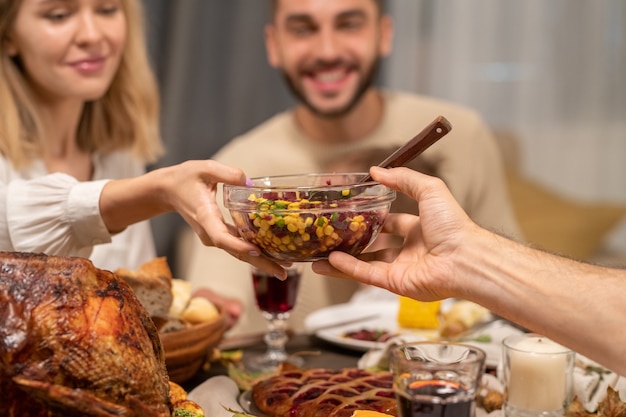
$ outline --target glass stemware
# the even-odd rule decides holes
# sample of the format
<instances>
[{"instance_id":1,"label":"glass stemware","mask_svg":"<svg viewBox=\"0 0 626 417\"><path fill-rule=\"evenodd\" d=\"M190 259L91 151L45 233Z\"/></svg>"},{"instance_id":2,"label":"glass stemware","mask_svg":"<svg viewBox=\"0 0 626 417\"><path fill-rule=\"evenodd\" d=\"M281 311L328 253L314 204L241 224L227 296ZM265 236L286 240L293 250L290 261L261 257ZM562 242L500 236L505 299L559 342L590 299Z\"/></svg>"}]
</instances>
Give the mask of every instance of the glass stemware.
<instances>
[{"instance_id":1,"label":"glass stemware","mask_svg":"<svg viewBox=\"0 0 626 417\"><path fill-rule=\"evenodd\" d=\"M254 370L263 371L273 370L281 364L287 361L300 366L301 357L288 357L285 347L288 340L287 329L287 321L290 311L294 308L298 292L303 269L303 264L294 264L289 267L285 267L287 274L287 279L282 281L259 269L252 266L251 271L257 306L268 321L268 330L263 338L268 348L264 354L250 358L247 362L248 367Z\"/></svg>"}]
</instances>

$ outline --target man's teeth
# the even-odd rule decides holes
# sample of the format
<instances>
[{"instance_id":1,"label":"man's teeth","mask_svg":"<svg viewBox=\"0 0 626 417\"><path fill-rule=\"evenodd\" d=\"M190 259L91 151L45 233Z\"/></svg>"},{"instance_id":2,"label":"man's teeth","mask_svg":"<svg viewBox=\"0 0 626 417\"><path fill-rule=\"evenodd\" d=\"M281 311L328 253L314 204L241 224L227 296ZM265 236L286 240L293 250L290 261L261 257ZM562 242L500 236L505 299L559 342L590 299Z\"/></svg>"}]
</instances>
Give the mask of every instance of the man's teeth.
<instances>
[{"instance_id":1,"label":"man's teeth","mask_svg":"<svg viewBox=\"0 0 626 417\"><path fill-rule=\"evenodd\" d=\"M338 81L343 78L345 74L344 71L335 71L333 72L328 72L320 73L316 74L316 80L322 82L334 82Z\"/></svg>"}]
</instances>

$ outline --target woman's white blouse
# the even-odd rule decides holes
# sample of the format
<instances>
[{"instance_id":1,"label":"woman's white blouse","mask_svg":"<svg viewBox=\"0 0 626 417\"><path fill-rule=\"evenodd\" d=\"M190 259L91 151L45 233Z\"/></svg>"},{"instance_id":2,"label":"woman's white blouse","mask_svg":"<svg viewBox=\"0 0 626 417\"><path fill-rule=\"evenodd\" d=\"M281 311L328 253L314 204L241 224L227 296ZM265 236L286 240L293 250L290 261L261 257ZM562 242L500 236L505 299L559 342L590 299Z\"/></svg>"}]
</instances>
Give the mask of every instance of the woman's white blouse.
<instances>
[{"instance_id":1,"label":"woman's white blouse","mask_svg":"<svg viewBox=\"0 0 626 417\"><path fill-rule=\"evenodd\" d=\"M0 157L0 251L42 252L52 255L77 256L90 258L96 267L112 270L122 267L133 269L156 256L150 225L148 221L138 223L115 235L111 235L107 230L100 215L99 200L102 189L108 180L133 177L145 173L143 165L128 152L118 152L111 154L93 156L94 172L92 181L80 182L71 176L63 173L48 173L42 161L36 161L25 169L17 171L5 158Z\"/></svg>"}]
</instances>

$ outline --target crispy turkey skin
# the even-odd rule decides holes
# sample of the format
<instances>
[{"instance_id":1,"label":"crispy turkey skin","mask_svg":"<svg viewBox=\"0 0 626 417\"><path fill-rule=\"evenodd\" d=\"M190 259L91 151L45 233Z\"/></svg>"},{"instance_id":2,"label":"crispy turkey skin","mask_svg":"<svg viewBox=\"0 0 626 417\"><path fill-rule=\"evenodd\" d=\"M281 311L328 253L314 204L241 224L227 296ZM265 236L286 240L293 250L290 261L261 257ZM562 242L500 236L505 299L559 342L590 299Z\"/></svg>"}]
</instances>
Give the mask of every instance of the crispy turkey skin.
<instances>
[{"instance_id":1,"label":"crispy turkey skin","mask_svg":"<svg viewBox=\"0 0 626 417\"><path fill-rule=\"evenodd\" d=\"M156 329L151 319L126 283L111 272L95 268L89 260L80 258L48 256L40 254L12 253L0 252L0 416L171 416L169 389L163 349Z\"/></svg>"}]
</instances>

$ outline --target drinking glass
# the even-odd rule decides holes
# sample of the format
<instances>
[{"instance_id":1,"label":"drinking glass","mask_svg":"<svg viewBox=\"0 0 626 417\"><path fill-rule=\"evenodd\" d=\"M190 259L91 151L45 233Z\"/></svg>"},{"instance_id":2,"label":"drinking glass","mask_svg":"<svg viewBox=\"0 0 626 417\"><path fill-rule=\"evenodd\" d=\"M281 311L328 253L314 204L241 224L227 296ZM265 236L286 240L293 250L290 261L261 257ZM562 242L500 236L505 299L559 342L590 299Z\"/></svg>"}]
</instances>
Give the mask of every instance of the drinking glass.
<instances>
[{"instance_id":1,"label":"drinking glass","mask_svg":"<svg viewBox=\"0 0 626 417\"><path fill-rule=\"evenodd\" d=\"M399 346L391 352L391 368L393 375L393 385L398 403L398 417L472 417L475 413L475 400L485 367L486 352L473 346L448 342L417 342Z\"/></svg>"},{"instance_id":2,"label":"drinking glass","mask_svg":"<svg viewBox=\"0 0 626 417\"><path fill-rule=\"evenodd\" d=\"M251 266L251 271L257 306L268 321L268 329L264 337L267 348L265 353L248 359L247 364L250 369L260 371L269 371L274 369L284 362L288 361L296 365L300 365L301 358L293 357L288 357L285 348L288 337L286 330L289 314L295 305L304 265L295 263L291 267L285 267L288 277L282 281L264 271Z\"/></svg>"}]
</instances>

